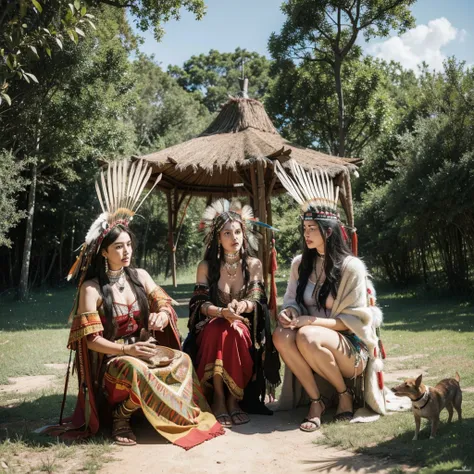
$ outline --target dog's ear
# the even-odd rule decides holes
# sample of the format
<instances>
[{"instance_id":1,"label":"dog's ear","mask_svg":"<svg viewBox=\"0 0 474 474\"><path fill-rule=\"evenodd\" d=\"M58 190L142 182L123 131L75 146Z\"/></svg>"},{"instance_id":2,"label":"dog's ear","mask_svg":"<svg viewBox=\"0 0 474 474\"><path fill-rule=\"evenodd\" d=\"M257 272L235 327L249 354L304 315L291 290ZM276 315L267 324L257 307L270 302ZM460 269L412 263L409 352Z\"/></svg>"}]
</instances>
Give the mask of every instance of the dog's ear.
<instances>
[{"instance_id":1,"label":"dog's ear","mask_svg":"<svg viewBox=\"0 0 474 474\"><path fill-rule=\"evenodd\" d=\"M417 378L415 382L415 386L418 388L421 384L422 380L422 374L420 374Z\"/></svg>"}]
</instances>

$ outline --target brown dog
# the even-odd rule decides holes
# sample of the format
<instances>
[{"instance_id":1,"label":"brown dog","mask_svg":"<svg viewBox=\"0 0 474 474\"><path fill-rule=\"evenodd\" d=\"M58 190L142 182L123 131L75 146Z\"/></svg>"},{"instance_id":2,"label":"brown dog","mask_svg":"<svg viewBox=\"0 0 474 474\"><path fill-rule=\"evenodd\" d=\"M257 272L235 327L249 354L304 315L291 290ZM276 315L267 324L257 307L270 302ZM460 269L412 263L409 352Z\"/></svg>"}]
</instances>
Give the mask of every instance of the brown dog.
<instances>
[{"instance_id":1,"label":"brown dog","mask_svg":"<svg viewBox=\"0 0 474 474\"><path fill-rule=\"evenodd\" d=\"M412 409L415 420L415 434L413 440L417 440L420 428L421 418L425 418L431 421L431 432L430 439L435 437L439 424L440 413L445 406L449 415L448 422L452 422L453 412L453 406L456 410L458 415L458 420L462 421L462 393L459 382L460 377L457 371L454 378L443 379L434 388L426 386L422 383L422 375L415 379L408 379L403 383L391 389L398 396L406 396L410 398L412 402Z\"/></svg>"}]
</instances>

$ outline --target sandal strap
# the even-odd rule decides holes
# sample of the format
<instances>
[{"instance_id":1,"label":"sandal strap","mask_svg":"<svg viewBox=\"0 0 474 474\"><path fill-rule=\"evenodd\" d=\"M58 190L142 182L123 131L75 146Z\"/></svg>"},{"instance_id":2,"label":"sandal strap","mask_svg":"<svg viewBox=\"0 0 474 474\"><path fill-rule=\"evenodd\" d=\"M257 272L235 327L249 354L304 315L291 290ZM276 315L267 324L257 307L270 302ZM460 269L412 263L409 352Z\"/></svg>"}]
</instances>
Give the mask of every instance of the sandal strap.
<instances>
[{"instance_id":1,"label":"sandal strap","mask_svg":"<svg viewBox=\"0 0 474 474\"><path fill-rule=\"evenodd\" d=\"M309 398L310 402L313 403L319 403L323 402L324 403L322 399L322 398L321 394L318 398Z\"/></svg>"},{"instance_id":2,"label":"sandal strap","mask_svg":"<svg viewBox=\"0 0 474 474\"><path fill-rule=\"evenodd\" d=\"M341 392L337 392L337 395L340 396L341 396L348 393L348 394L353 395L353 392L351 388L347 386L345 390Z\"/></svg>"}]
</instances>

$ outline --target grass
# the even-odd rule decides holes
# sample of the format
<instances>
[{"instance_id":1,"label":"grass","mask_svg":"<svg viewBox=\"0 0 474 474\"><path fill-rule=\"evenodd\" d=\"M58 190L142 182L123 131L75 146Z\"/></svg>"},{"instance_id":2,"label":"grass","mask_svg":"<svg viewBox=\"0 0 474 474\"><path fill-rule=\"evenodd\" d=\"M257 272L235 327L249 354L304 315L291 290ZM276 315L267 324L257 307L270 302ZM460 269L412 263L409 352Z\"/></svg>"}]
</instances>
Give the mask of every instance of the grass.
<instances>
[{"instance_id":1,"label":"grass","mask_svg":"<svg viewBox=\"0 0 474 474\"><path fill-rule=\"evenodd\" d=\"M67 320L74 295L74 287L34 295L30 301L21 303L8 296L0 299L0 384L7 384L9 377L31 375L57 375L57 383L45 390L38 390L22 395L0 392L0 458L10 469L6 471L0 463L0 472L95 472L108 460L112 449L109 441L97 438L82 444L66 445L32 433L34 429L57 420L62 398L64 371L45 367L49 363L67 363L69 353L65 347L68 334ZM470 302L454 298L430 298L411 293L386 293L379 296L379 303L384 311L385 321L382 336L389 358L407 357L401 360L386 360L386 371L423 368L426 382L433 385L442 378L453 375L456 370L461 374L461 387L474 387L474 305ZM394 472L403 472L410 466L423 474L450 472L463 466L474 467L474 393L465 391L463 405L464 423L446 424L444 411L438 438L429 441L427 428L422 429L418 442L412 442L414 423L411 413L398 413L369 424L346 424L324 423L318 442L390 459L398 468ZM185 301L193 291L194 270L178 275L180 285L174 289L169 281L158 280L173 298L181 302L177 309L181 333L185 337L188 311ZM71 413L75 402L73 378L71 380L65 413ZM280 302L285 288L285 271L281 269L278 284Z\"/></svg>"},{"instance_id":2,"label":"grass","mask_svg":"<svg viewBox=\"0 0 474 474\"><path fill-rule=\"evenodd\" d=\"M386 371L423 368L427 373L424 377L426 383L433 386L442 378L453 376L456 370L460 373L462 388L474 387L474 304L453 298L432 299L415 295L397 294L386 294L379 297L379 303L384 311L385 320L382 337L389 358L385 365ZM416 466L422 474L452 472L465 466L474 468L474 393L463 391L463 413L464 421L460 424L455 421L448 426L446 422L448 412L442 411L441 424L437 438L430 440L427 421L423 422L420 438L417 442L412 441L414 430L413 415L409 412L395 414L380 418L376 423L362 424L345 424L333 423L323 424L322 435L318 442L384 458L403 465ZM400 356L408 357L402 360L389 360Z\"/></svg>"}]
</instances>

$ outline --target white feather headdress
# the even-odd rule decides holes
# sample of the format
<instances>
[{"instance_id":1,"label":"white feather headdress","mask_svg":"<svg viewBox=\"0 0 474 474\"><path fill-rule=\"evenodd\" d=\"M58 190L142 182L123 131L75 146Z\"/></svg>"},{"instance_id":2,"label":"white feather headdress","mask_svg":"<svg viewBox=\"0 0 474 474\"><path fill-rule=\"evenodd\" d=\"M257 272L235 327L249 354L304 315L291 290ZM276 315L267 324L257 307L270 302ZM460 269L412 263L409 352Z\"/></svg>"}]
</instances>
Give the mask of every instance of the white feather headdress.
<instances>
[{"instance_id":1,"label":"white feather headdress","mask_svg":"<svg viewBox=\"0 0 474 474\"><path fill-rule=\"evenodd\" d=\"M335 186L332 180L328 175L326 171L319 169L312 169L308 172L294 160L289 160L291 175L286 172L281 164L277 160L275 163L275 171L282 184L289 193L301 207L304 214L308 213L312 219L339 219L338 206L339 190L339 186Z\"/></svg>"},{"instance_id":2,"label":"white feather headdress","mask_svg":"<svg viewBox=\"0 0 474 474\"><path fill-rule=\"evenodd\" d=\"M106 170L101 172L100 179L95 184L96 191L102 210L98 218L93 222L86 235L85 241L81 248L81 252L68 274L68 280L75 277L82 272L80 284L91 261L92 257L97 253L104 238L115 226L121 224L127 226L150 193L162 178L161 173L157 178L147 194L140 200L143 191L150 178L152 171L151 167L142 160L138 160L130 166L127 160L112 162Z\"/></svg>"},{"instance_id":3,"label":"white feather headdress","mask_svg":"<svg viewBox=\"0 0 474 474\"><path fill-rule=\"evenodd\" d=\"M239 222L242 226L245 238L250 248L254 251L258 251L258 240L260 235L253 227L254 225L264 227L274 231L278 230L269 225L257 220L254 216L252 208L248 205L243 205L237 200L229 201L223 198L215 201L205 209L199 228L205 232L204 243L209 246L213 238L216 238L217 234L224 226L228 222L233 220Z\"/></svg>"}]
</instances>

